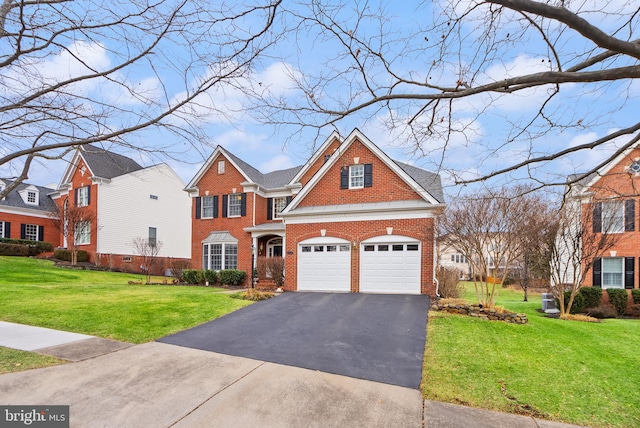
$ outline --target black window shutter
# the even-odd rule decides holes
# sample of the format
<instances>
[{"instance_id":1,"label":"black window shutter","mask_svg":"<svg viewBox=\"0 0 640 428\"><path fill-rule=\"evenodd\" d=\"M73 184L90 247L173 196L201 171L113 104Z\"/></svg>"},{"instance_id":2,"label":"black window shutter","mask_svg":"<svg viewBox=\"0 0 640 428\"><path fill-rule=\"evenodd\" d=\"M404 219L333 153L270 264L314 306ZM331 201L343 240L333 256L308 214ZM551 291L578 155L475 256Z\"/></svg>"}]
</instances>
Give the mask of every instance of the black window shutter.
<instances>
[{"instance_id":1,"label":"black window shutter","mask_svg":"<svg viewBox=\"0 0 640 428\"><path fill-rule=\"evenodd\" d=\"M224 218L228 217L228 211L227 213L228 207L227 209L228 203L228 195L222 195L222 217Z\"/></svg>"},{"instance_id":2,"label":"black window shutter","mask_svg":"<svg viewBox=\"0 0 640 428\"><path fill-rule=\"evenodd\" d=\"M4 222L4 236L5 238L9 238L11 237L10 232L10 222Z\"/></svg>"},{"instance_id":3,"label":"black window shutter","mask_svg":"<svg viewBox=\"0 0 640 428\"><path fill-rule=\"evenodd\" d=\"M602 230L602 202L598 202L594 204L593 215L592 224L593 222L593 232L601 232Z\"/></svg>"},{"instance_id":4,"label":"black window shutter","mask_svg":"<svg viewBox=\"0 0 640 428\"><path fill-rule=\"evenodd\" d=\"M631 199L625 201L625 232L635 231L635 200Z\"/></svg>"},{"instance_id":5,"label":"black window shutter","mask_svg":"<svg viewBox=\"0 0 640 428\"><path fill-rule=\"evenodd\" d=\"M595 287L601 287L602 285L601 264L601 259L597 257L594 261L593 266L593 273L592 271L593 276L592 285Z\"/></svg>"},{"instance_id":6,"label":"black window shutter","mask_svg":"<svg viewBox=\"0 0 640 428\"><path fill-rule=\"evenodd\" d=\"M365 164L364 167L364 187L372 187L372 164Z\"/></svg>"},{"instance_id":7,"label":"black window shutter","mask_svg":"<svg viewBox=\"0 0 640 428\"><path fill-rule=\"evenodd\" d=\"M343 189L348 189L349 185L349 168L347 167L342 167L340 173L340 188Z\"/></svg>"},{"instance_id":8,"label":"black window shutter","mask_svg":"<svg viewBox=\"0 0 640 428\"><path fill-rule=\"evenodd\" d=\"M38 226L38 241L44 241L44 226Z\"/></svg>"},{"instance_id":9,"label":"black window shutter","mask_svg":"<svg viewBox=\"0 0 640 428\"><path fill-rule=\"evenodd\" d=\"M287 196L286 199L286 206L288 206L292 200L292 196Z\"/></svg>"},{"instance_id":10,"label":"black window shutter","mask_svg":"<svg viewBox=\"0 0 640 428\"><path fill-rule=\"evenodd\" d=\"M273 203L273 198L268 198L267 201L267 220L272 220L273 216L272 217Z\"/></svg>"},{"instance_id":11,"label":"black window shutter","mask_svg":"<svg viewBox=\"0 0 640 428\"><path fill-rule=\"evenodd\" d=\"M246 216L246 207L247 195L246 193L242 193L241 196L241 216Z\"/></svg>"},{"instance_id":12,"label":"black window shutter","mask_svg":"<svg viewBox=\"0 0 640 428\"><path fill-rule=\"evenodd\" d=\"M201 197L196 197L195 200L195 218L197 219L201 219Z\"/></svg>"},{"instance_id":13,"label":"black window shutter","mask_svg":"<svg viewBox=\"0 0 640 428\"><path fill-rule=\"evenodd\" d=\"M217 196L213 196L213 218L218 218L218 206L219 196L215 195Z\"/></svg>"},{"instance_id":14,"label":"black window shutter","mask_svg":"<svg viewBox=\"0 0 640 428\"><path fill-rule=\"evenodd\" d=\"M20 239L26 239L26 226L25 224L21 224L20 227Z\"/></svg>"},{"instance_id":15,"label":"black window shutter","mask_svg":"<svg viewBox=\"0 0 640 428\"><path fill-rule=\"evenodd\" d=\"M77 206L78 206L78 190L80 189L75 189L74 192L74 205Z\"/></svg>"},{"instance_id":16,"label":"black window shutter","mask_svg":"<svg viewBox=\"0 0 640 428\"><path fill-rule=\"evenodd\" d=\"M635 261L634 257L625 257L624 263L625 275L625 288L630 289L634 288L635 275L634 268Z\"/></svg>"},{"instance_id":17,"label":"black window shutter","mask_svg":"<svg viewBox=\"0 0 640 428\"><path fill-rule=\"evenodd\" d=\"M87 188L87 205L91 204L90 203L90 197L91 195L90 196L91 191L90 193L91 188L90 186L86 186Z\"/></svg>"}]
</instances>

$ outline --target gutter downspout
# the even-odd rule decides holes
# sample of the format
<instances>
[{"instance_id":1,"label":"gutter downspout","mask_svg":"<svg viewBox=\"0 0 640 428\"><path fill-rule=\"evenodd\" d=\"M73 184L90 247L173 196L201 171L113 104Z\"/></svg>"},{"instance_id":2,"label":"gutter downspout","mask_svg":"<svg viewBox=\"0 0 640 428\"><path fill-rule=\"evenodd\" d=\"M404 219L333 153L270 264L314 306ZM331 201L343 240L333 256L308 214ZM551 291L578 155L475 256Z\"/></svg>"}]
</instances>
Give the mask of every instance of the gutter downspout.
<instances>
[{"instance_id":1,"label":"gutter downspout","mask_svg":"<svg viewBox=\"0 0 640 428\"><path fill-rule=\"evenodd\" d=\"M434 244L433 259L434 257L433 264L433 278L434 282L436 285L436 297L441 297L439 294L439 283L436 276L437 270L437 245L434 239Z\"/></svg>"}]
</instances>

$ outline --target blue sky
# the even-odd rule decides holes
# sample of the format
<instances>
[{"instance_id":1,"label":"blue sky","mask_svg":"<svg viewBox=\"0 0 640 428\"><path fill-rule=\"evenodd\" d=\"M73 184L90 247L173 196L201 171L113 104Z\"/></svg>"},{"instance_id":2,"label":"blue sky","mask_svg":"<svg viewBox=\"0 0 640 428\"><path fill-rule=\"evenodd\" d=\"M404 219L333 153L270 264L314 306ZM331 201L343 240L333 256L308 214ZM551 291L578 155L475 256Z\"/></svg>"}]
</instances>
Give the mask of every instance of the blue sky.
<instances>
[{"instance_id":1,"label":"blue sky","mask_svg":"<svg viewBox=\"0 0 640 428\"><path fill-rule=\"evenodd\" d=\"M550 88L541 88L507 96L479 96L454 103L454 124L465 132L452 136L443 152L444 140L430 139L419 150L406 139L406 129L389 130L383 125L390 117L405 118L410 111L406 105L392 106L391 110L367 109L337 123L338 131L347 136L355 126L393 158L442 173L448 195L456 195L463 188L452 185L452 174L468 179L495 170L533 155L566 148L598 138L637 121L640 95L640 82L621 83L590 85L568 85L549 104L549 111L558 113L568 126L545 134L533 135L505 144L513 134L512 124L527 123L538 108ZM249 102L238 86L255 87L256 83L295 105L305 105L305 94L295 88L290 76L310 80L323 73L337 72L350 66L340 54L341 45L311 31L298 33L272 48L257 65L251 76L236 80L236 86L218 87L199 100L200 125L206 136L206 141L190 146L169 133L149 130L127 137L127 141L152 146L171 147L175 158L116 150L137 160L145 166L166 161L187 183L218 143L263 172L291 167L305 162L334 128L326 127L318 136L311 129L301 132L294 126L263 125L249 113L239 111ZM444 85L451 85L460 73L451 62L437 70L429 70L428 50L413 50L412 37L421 42L416 36L434 19L443 19L436 9L429 9L429 3L383 1L386 37L403 41L383 44L389 55L399 54L402 45L407 52L396 56L394 64L403 72L419 80L431 75ZM549 69L548 52L535 33L525 32L521 41L505 44L500 57L481 68L475 78L476 83ZM616 149L616 143L595 150L584 151L553 162L538 165L534 170L523 170L489 181L489 187L526 179L531 175L542 181L561 181L567 175L591 168ZM58 182L66 165L64 160L35 164L27 181L42 185ZM79 57L99 68L107 66L112 61L109 51L98 44L80 40L73 46ZM471 21L460 28L470 42L458 48L459 64L473 66L474 48L473 39L484 27ZM374 20L362 21L358 27L349 7L338 15L346 27L352 23L359 38L374 37L377 29ZM140 68L131 77L148 96L160 91L153 71ZM344 80L335 80L324 87L321 95L327 99L342 99L354 77L345 72ZM585 46L571 32L557 33L566 59ZM619 18L591 11L583 16L611 31L617 27ZM59 55L46 64L49 70L72 69L77 65L72 58ZM473 1L456 2L450 11L460 14L471 6ZM515 35L521 27L506 23L501 31ZM584 9L597 10L598 1L582 1ZM116 103L126 102L127 94L109 94ZM613 9L624 8L624 2L613 1L607 7ZM0 176L12 175L12 170L0 169ZM96 88L78 88L78 92L104 90ZM177 85L173 97L180 98L180 89ZM304 11L305 5L297 5L295 10ZM379 3L371 2L370 6L374 11ZM470 19L482 19L472 13ZM383 82L385 75L376 75Z\"/></svg>"}]
</instances>

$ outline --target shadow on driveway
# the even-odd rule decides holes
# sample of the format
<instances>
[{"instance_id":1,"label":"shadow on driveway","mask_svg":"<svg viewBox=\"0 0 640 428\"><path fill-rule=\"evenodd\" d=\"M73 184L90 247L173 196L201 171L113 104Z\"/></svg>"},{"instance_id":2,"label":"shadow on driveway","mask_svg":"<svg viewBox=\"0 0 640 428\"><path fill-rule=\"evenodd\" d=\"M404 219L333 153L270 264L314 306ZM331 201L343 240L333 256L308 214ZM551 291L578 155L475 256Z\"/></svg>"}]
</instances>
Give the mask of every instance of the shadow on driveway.
<instances>
[{"instance_id":1,"label":"shadow on driveway","mask_svg":"<svg viewBox=\"0 0 640 428\"><path fill-rule=\"evenodd\" d=\"M304 368L418 389L420 383L426 338L426 325L430 297L422 295L383 295L352 293L307 293L297 292L283 294L268 300L259 302L202 325L158 340L165 343Z\"/></svg>"}]
</instances>

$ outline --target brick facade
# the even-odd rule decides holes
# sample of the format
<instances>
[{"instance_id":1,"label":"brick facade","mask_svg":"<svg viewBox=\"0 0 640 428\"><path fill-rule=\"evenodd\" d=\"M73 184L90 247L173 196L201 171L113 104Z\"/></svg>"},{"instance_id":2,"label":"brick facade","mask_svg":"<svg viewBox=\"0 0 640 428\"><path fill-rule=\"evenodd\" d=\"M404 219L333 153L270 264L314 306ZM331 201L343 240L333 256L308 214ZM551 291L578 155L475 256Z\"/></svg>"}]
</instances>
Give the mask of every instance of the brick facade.
<instances>
[{"instance_id":1,"label":"brick facade","mask_svg":"<svg viewBox=\"0 0 640 428\"><path fill-rule=\"evenodd\" d=\"M46 218L21 214L10 213L4 212L0 212L0 221L10 223L10 231L9 236L3 236L6 238L17 239L21 239L21 224L29 224L43 227L44 233L42 240L51 243L55 249L55 247L59 246L59 237L58 220L51 218Z\"/></svg>"}]
</instances>

